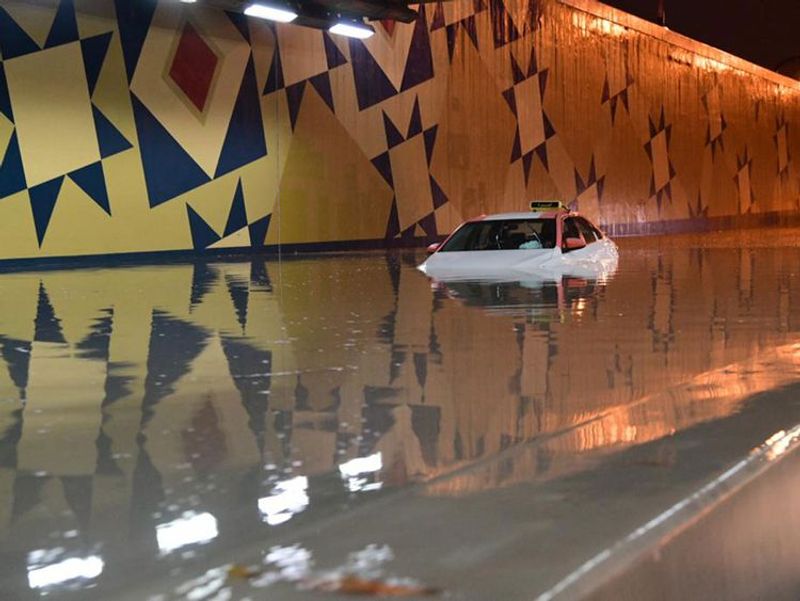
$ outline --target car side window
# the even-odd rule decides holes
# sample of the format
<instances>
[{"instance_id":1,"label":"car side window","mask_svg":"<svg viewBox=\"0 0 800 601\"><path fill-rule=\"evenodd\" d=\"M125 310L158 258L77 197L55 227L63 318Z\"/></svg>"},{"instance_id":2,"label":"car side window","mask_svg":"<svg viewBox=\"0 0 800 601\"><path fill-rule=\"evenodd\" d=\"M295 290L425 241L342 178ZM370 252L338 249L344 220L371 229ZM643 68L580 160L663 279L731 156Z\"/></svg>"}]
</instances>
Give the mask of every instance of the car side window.
<instances>
[{"instance_id":1,"label":"car side window","mask_svg":"<svg viewBox=\"0 0 800 601\"><path fill-rule=\"evenodd\" d=\"M579 229L583 235L584 238L587 245L593 243L598 239L593 227L586 220L582 218L576 218L577 223Z\"/></svg>"},{"instance_id":2,"label":"car side window","mask_svg":"<svg viewBox=\"0 0 800 601\"><path fill-rule=\"evenodd\" d=\"M564 220L563 227L563 239L565 240L568 238L580 238L580 234L574 218L568 218Z\"/></svg>"}]
</instances>

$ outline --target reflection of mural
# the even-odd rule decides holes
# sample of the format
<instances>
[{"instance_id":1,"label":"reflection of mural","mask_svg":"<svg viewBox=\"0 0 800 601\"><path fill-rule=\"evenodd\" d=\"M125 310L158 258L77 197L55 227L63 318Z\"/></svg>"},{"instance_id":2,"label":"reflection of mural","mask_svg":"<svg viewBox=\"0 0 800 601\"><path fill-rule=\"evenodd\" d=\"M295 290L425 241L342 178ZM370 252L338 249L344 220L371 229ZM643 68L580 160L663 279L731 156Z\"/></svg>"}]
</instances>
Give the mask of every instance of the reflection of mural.
<instances>
[{"instance_id":1,"label":"reflection of mural","mask_svg":"<svg viewBox=\"0 0 800 601\"><path fill-rule=\"evenodd\" d=\"M572 0L457 0L424 4L416 24L376 25L376 35L363 43L296 26L275 26L234 13L169 0L96 2L7 0L0 9L0 259L136 252L252 248L281 244L383 246L436 237L473 214L520 208L531 197L559 197L615 231L647 230L654 223L721 218L748 221L797 210L795 83L597 3Z\"/></svg>"},{"instance_id":2,"label":"reflection of mural","mask_svg":"<svg viewBox=\"0 0 800 601\"><path fill-rule=\"evenodd\" d=\"M673 430L735 412L746 393L776 383L753 368L734 372L718 369L795 337L799 289L784 266L797 262L794 251L722 249L629 254L625 269L607 286L577 279L530 289L518 284L458 285L432 291L428 280L413 268L418 257L377 256L285 261L281 264L236 262L118 269L7 274L0 308L0 537L39 544L53 530L73 530L86 540L106 540L105 561L113 561L115 544L130 538L145 546L172 545L185 520L202 525L221 539L239 536L230 511L252 513L252 521L276 525L302 519L336 499L440 475L540 435L584 423L580 429L497 471L488 481L453 480L429 490L439 495L503 484L558 468L558 454L657 439ZM660 394L635 407L628 404L695 377L686 394Z\"/></svg>"}]
</instances>

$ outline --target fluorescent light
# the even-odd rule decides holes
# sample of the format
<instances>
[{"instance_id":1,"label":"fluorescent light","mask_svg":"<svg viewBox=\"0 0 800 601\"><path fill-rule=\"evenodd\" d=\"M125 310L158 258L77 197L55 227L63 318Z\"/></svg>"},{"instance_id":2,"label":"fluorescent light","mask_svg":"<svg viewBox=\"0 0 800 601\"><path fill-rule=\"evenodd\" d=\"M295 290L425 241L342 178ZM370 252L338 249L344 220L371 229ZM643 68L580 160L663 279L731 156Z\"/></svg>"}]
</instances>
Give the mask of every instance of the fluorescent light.
<instances>
[{"instance_id":1,"label":"fluorescent light","mask_svg":"<svg viewBox=\"0 0 800 601\"><path fill-rule=\"evenodd\" d=\"M258 3L250 4L245 10L243 14L250 16L274 21L282 23L288 23L294 21L298 15L287 8L281 8Z\"/></svg>"},{"instance_id":2,"label":"fluorescent light","mask_svg":"<svg viewBox=\"0 0 800 601\"><path fill-rule=\"evenodd\" d=\"M330 32L337 35L342 35L348 37L360 39L365 39L370 37L375 33L371 26L362 23L354 22L339 22L329 28Z\"/></svg>"},{"instance_id":3,"label":"fluorescent light","mask_svg":"<svg viewBox=\"0 0 800 601\"><path fill-rule=\"evenodd\" d=\"M194 3L197 1L195 0L180 0L181 2L186 3Z\"/></svg>"}]
</instances>

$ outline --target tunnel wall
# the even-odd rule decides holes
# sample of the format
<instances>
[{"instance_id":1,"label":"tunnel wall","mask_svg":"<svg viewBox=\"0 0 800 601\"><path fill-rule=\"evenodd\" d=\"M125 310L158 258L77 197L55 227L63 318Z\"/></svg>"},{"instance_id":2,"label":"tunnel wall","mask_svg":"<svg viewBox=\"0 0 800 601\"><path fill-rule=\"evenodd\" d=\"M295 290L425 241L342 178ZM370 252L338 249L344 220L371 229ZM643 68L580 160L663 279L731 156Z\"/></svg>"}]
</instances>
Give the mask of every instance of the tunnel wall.
<instances>
[{"instance_id":1,"label":"tunnel wall","mask_svg":"<svg viewBox=\"0 0 800 601\"><path fill-rule=\"evenodd\" d=\"M486 212L524 209L529 198L561 198L617 234L792 221L800 206L796 157L800 140L791 122L798 109L799 84L595 2L576 0L473 0L426 4L416 24L375 23L376 34L364 43L297 26L275 26L211 8L168 1L37 0L0 2L0 259L16 259L255 248L357 248L419 243L447 233L462 220Z\"/></svg>"}]
</instances>

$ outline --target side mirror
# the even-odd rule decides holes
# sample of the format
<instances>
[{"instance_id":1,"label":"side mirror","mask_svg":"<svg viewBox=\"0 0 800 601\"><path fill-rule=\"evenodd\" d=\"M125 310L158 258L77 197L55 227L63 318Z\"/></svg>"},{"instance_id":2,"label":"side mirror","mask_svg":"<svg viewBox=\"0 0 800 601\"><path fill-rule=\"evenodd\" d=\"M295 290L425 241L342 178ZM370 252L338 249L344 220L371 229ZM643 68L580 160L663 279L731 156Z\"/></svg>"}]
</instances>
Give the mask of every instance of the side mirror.
<instances>
[{"instance_id":1,"label":"side mirror","mask_svg":"<svg viewBox=\"0 0 800 601\"><path fill-rule=\"evenodd\" d=\"M586 245L585 241L580 238L566 238L564 245L566 250L577 250L585 247Z\"/></svg>"},{"instance_id":2,"label":"side mirror","mask_svg":"<svg viewBox=\"0 0 800 601\"><path fill-rule=\"evenodd\" d=\"M431 243L427 248L427 254L432 254L436 252L439 248L441 244L442 243Z\"/></svg>"}]
</instances>

